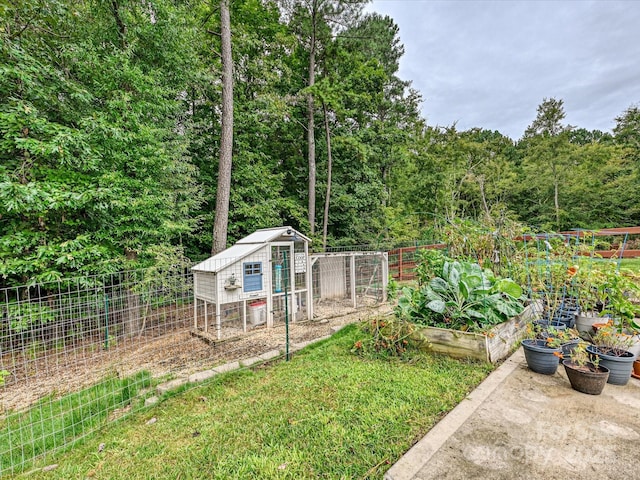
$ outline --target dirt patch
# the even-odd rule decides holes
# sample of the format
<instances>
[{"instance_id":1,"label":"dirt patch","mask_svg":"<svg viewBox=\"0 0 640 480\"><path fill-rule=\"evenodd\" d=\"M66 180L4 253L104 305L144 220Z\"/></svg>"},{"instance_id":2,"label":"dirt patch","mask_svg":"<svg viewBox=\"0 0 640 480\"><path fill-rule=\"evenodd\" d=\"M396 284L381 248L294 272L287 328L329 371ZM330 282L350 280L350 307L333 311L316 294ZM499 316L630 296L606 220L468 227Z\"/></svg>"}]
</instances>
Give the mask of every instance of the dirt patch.
<instances>
[{"instance_id":1,"label":"dirt patch","mask_svg":"<svg viewBox=\"0 0 640 480\"><path fill-rule=\"evenodd\" d=\"M275 349L283 349L286 341L284 323L268 329L260 327L232 339L211 344L191 335L192 321L188 316L177 321L170 326L150 326L144 334L127 340L112 340L105 346L104 341L95 340L65 348L60 351L53 349L37 352L26 349L3 354L0 370L5 369L12 374L6 378L6 386L0 389L0 408L4 411L25 409L47 395L55 397L91 386L107 376L113 374L122 377L144 370L148 371L155 377L186 375L232 361L251 357ZM290 343L299 343L332 334L334 327L356 322L370 316L389 312L391 307L387 304L357 309L319 309L318 318L311 321L291 324L289 328Z\"/></svg>"}]
</instances>

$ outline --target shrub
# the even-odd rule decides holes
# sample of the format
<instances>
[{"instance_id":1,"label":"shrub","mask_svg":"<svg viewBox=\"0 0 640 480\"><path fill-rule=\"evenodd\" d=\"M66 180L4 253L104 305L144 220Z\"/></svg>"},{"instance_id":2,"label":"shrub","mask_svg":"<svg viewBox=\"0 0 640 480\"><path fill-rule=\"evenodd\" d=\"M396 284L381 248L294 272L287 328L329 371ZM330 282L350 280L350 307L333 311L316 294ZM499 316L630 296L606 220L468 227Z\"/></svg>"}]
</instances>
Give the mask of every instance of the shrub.
<instances>
[{"instance_id":1,"label":"shrub","mask_svg":"<svg viewBox=\"0 0 640 480\"><path fill-rule=\"evenodd\" d=\"M359 327L365 336L355 342L351 351L359 355L371 357L402 357L410 351L424 351L429 347L429 343L423 335L419 333L416 325L403 319L391 316L382 318L376 318L363 322Z\"/></svg>"}]
</instances>

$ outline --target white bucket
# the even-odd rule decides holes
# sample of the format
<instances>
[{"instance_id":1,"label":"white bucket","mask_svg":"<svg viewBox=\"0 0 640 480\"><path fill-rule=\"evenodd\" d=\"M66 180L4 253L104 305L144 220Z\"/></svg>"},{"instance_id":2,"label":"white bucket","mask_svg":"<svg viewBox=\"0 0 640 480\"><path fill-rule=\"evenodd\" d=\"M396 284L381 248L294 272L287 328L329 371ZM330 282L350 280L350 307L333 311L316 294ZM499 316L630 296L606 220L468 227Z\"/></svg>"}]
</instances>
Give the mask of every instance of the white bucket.
<instances>
[{"instance_id":1,"label":"white bucket","mask_svg":"<svg viewBox=\"0 0 640 480\"><path fill-rule=\"evenodd\" d=\"M266 323L266 319L267 307L266 301L257 301L249 304L249 320L250 324L254 326L259 325Z\"/></svg>"}]
</instances>

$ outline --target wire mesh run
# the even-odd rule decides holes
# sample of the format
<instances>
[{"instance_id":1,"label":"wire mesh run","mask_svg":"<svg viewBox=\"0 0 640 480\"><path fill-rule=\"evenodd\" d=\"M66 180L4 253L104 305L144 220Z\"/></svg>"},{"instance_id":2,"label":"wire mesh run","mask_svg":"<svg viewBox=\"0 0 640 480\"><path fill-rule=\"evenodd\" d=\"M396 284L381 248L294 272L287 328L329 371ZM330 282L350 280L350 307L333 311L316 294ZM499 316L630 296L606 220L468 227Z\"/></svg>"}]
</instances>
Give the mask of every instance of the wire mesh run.
<instances>
[{"instance_id":1,"label":"wire mesh run","mask_svg":"<svg viewBox=\"0 0 640 480\"><path fill-rule=\"evenodd\" d=\"M2 428L0 432L0 476L20 472L30 467L34 459L44 457L111 422L143 407L145 400L155 394L154 385L171 378L182 378L225 362L247 358L274 350L283 350L286 342L284 323L288 317L291 344L329 335L331 326L358 320L354 313L363 306L384 304L387 274L386 254L369 252L354 254L341 253L337 262L319 257L313 269L323 266L324 279L308 274L302 256L306 253L297 247L290 249L276 249L239 262L238 272L227 271L223 279L196 278L188 265L178 265L0 289L0 407L2 411ZM265 288L244 299L233 300L233 292L244 291L243 285L262 276ZM194 322L198 329L211 331L216 342L209 342L194 334ZM208 303L197 298L196 288L211 289ZM307 290L317 284L324 289L315 299ZM221 281L221 290L230 294L224 298L213 290L214 282ZM326 293L340 289L333 282L339 283L344 292L339 299ZM331 322L307 322L312 312L315 319L332 317ZM219 327L221 341L214 337ZM347 293L355 289L354 298Z\"/></svg>"},{"instance_id":2,"label":"wire mesh run","mask_svg":"<svg viewBox=\"0 0 640 480\"><path fill-rule=\"evenodd\" d=\"M374 305L386 301L386 291L388 280L388 258L386 252L362 252L336 252L316 254L311 255L314 311L319 317L330 317L346 310L355 310L362 307Z\"/></svg>"}]
</instances>

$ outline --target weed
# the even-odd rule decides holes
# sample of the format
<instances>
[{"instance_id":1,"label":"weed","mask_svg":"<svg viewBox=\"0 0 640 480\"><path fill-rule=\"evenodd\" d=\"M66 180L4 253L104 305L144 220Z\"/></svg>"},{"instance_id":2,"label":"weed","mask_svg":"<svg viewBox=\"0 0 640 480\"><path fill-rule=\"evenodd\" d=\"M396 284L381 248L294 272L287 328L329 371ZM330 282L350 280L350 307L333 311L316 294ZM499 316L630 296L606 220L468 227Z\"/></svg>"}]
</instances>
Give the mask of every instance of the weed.
<instances>
[{"instance_id":1,"label":"weed","mask_svg":"<svg viewBox=\"0 0 640 480\"><path fill-rule=\"evenodd\" d=\"M418 327L413 323L397 317L387 316L388 317L374 318L364 322L359 326L364 336L355 342L351 351L360 355L372 357L401 357L411 350L424 351L428 348L429 344L426 338L418 331Z\"/></svg>"}]
</instances>

